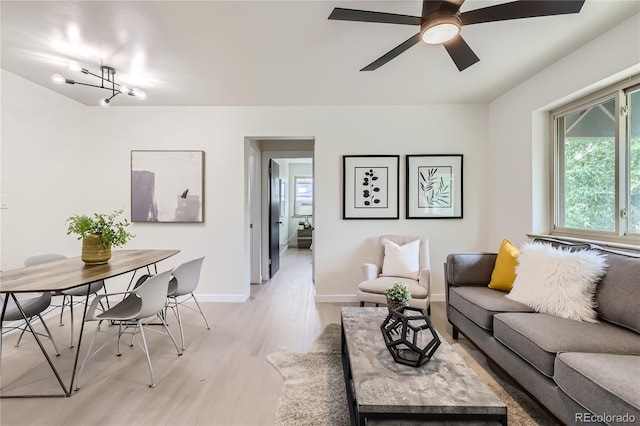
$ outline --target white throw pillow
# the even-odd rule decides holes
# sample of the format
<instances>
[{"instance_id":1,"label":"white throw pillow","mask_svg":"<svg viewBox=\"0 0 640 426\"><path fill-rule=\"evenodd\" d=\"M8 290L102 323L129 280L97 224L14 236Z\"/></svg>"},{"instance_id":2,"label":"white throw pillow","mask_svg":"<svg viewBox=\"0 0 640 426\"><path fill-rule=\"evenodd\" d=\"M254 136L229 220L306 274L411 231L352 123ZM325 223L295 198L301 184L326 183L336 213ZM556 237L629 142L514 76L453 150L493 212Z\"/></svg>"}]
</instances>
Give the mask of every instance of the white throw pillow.
<instances>
[{"instance_id":1,"label":"white throw pillow","mask_svg":"<svg viewBox=\"0 0 640 426\"><path fill-rule=\"evenodd\" d=\"M511 291L505 296L512 300L528 305L536 311L579 321L597 322L595 295L596 287L599 280L604 274L607 266L605 256L593 250L570 251L539 243L531 243L524 245L518 257L519 264L516 269L516 278Z\"/></svg>"},{"instance_id":2,"label":"white throw pillow","mask_svg":"<svg viewBox=\"0 0 640 426\"><path fill-rule=\"evenodd\" d=\"M419 260L420 240L418 239L401 246L391 241L385 239L383 242L384 244L385 252L381 276L391 276L411 278L417 281L419 273Z\"/></svg>"}]
</instances>

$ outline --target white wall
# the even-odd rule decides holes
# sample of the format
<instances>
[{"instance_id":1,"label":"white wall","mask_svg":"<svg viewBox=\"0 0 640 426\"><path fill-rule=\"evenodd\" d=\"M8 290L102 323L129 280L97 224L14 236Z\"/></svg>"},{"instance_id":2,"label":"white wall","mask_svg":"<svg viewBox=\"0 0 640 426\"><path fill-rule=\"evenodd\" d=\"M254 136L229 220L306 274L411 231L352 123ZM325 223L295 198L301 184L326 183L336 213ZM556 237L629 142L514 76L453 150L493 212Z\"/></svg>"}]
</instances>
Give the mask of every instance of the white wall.
<instances>
[{"instance_id":1,"label":"white wall","mask_svg":"<svg viewBox=\"0 0 640 426\"><path fill-rule=\"evenodd\" d=\"M489 151L492 162L490 169L491 203L491 214L489 218L489 248L497 249L501 240L507 237L517 244L526 240L526 232L546 233L550 231L550 219L547 214L549 202L549 176L550 156L547 112L561 101L565 102L580 95L640 71L640 13L587 44L502 96L490 104L490 134Z\"/></svg>"},{"instance_id":2,"label":"white wall","mask_svg":"<svg viewBox=\"0 0 640 426\"><path fill-rule=\"evenodd\" d=\"M477 250L486 248L488 213L488 107L481 105L450 105L371 107L169 107L101 108L80 106L3 70L2 113L2 193L11 194L11 208L2 211L2 268L20 267L25 256L53 250L70 256L79 254L80 243L65 234L64 220L71 214L110 210L123 207L129 212L130 149L201 149L205 151L205 222L201 224L132 224L136 237L126 248L179 248L183 253L161 266L169 266L196 256L206 256L199 292L218 300L244 300L249 295L249 258L248 207L245 156L245 136L316 137L314 162L316 199L315 283L318 300L343 299L354 296L360 277L360 263L369 260L376 236L382 233L425 234L431 239L434 293L443 294L442 264L448 253L461 250ZM345 154L426 154L431 153L464 153L464 220L341 220L341 156ZM404 212L404 182L401 178L401 212ZM404 176L404 161L400 173Z\"/></svg>"},{"instance_id":3,"label":"white wall","mask_svg":"<svg viewBox=\"0 0 640 426\"><path fill-rule=\"evenodd\" d=\"M315 226L317 230L314 245L316 294L319 301L344 300L355 295L361 263L370 259L376 236L382 233L426 234L430 240L434 294L443 294L442 264L449 252L496 249L502 237L520 243L531 230L544 231L548 170L548 157L544 113L550 106L608 78L640 71L640 15L636 15L488 105L297 107L146 107L105 109L85 107L2 70L1 193L8 195L9 209L0 210L3 270L21 266L26 255L55 251L71 256L79 254L80 243L66 234L65 219L72 214L125 208L128 214L130 203L130 149L201 149L206 151L205 220L203 224L132 224L136 237L126 248L179 248L183 253L160 266L169 267L195 256L206 256L199 293L216 300L243 301L249 296L249 234L246 138L273 137L314 138ZM347 154L429 154L464 153L464 218L460 220L341 220L341 156ZM401 217L404 213L404 157L401 162Z\"/></svg>"}]
</instances>

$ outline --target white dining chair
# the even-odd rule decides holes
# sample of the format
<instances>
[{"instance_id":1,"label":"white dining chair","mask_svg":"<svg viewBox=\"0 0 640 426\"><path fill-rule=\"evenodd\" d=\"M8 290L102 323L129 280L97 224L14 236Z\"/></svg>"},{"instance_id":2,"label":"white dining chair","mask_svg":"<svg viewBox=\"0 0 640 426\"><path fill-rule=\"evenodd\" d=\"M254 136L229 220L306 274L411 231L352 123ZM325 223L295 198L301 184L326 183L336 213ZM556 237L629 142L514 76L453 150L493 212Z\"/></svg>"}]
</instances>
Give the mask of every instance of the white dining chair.
<instances>
[{"instance_id":1,"label":"white dining chair","mask_svg":"<svg viewBox=\"0 0 640 426\"><path fill-rule=\"evenodd\" d=\"M149 277L137 287L130 291L98 295L92 302L87 313L86 321L98 321L97 326L76 380L76 390L80 389L81 376L89 359L100 351L107 344L105 343L92 354L91 352L96 338L99 333L114 334L101 330L102 322L110 321L117 325L117 356L121 356L120 343L122 335L129 334L134 338L139 332L143 349L146 356L151 381L149 387L154 388L156 384L144 330L158 331L147 327L146 319L153 317L158 318L174 345L179 356L182 354L162 315L166 303L168 287L171 276L171 270ZM121 302L103 312L98 311L98 305L101 299L114 296L124 296Z\"/></svg>"}]
</instances>

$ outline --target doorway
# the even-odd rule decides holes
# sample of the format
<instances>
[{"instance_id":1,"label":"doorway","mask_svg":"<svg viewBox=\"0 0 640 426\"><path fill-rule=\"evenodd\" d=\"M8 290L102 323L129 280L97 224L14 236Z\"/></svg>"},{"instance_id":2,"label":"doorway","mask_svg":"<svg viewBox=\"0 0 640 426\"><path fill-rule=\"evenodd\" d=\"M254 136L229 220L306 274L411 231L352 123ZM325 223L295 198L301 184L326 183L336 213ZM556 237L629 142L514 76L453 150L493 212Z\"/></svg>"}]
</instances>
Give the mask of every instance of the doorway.
<instances>
[{"instance_id":1,"label":"doorway","mask_svg":"<svg viewBox=\"0 0 640 426\"><path fill-rule=\"evenodd\" d=\"M315 208L313 200L314 150L314 138L299 139L267 138L246 138L247 147L248 197L249 249L250 259L249 264L251 285L263 282L277 274L279 256L291 248L297 248L299 241L299 229L303 230L300 234L310 234L308 243L312 258L311 266L314 258L312 235L316 233L314 216ZM304 187L304 180L299 179L296 187L296 177L300 178L307 177L311 183ZM278 166L278 176L270 174L274 164ZM300 190L297 197L294 192L297 186ZM306 190L309 197L300 196Z\"/></svg>"}]
</instances>

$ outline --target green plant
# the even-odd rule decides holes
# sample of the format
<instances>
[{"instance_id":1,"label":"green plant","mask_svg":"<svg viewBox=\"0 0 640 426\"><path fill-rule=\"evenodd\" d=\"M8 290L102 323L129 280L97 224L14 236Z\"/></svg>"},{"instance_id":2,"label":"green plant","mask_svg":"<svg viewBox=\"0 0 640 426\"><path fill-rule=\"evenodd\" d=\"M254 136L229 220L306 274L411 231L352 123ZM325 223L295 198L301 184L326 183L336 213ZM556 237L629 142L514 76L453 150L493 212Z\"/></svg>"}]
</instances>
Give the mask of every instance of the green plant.
<instances>
[{"instance_id":1,"label":"green plant","mask_svg":"<svg viewBox=\"0 0 640 426\"><path fill-rule=\"evenodd\" d=\"M406 303L410 301L411 297L408 287L404 284L400 282L395 282L390 288L385 291L385 295L387 300L402 303Z\"/></svg>"},{"instance_id":2,"label":"green plant","mask_svg":"<svg viewBox=\"0 0 640 426\"><path fill-rule=\"evenodd\" d=\"M67 219L68 228L67 235L76 234L79 240L90 234L94 234L99 235L102 246L106 248L123 246L128 241L132 239L135 235L129 233L126 229L130 224L126 219L122 220L118 220L118 216L122 214L124 210L116 210L112 213L108 215L95 212L93 216L81 215L73 215Z\"/></svg>"}]
</instances>

